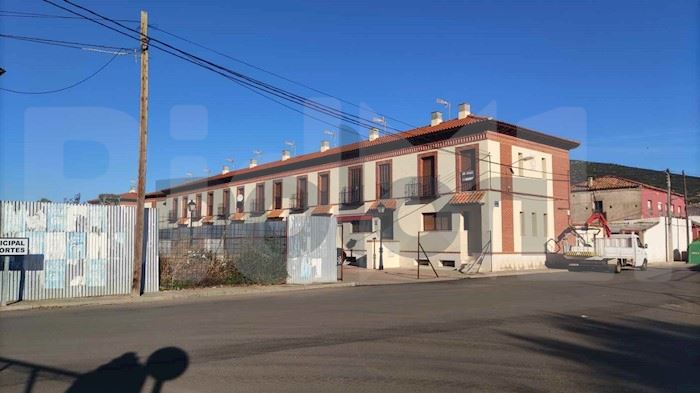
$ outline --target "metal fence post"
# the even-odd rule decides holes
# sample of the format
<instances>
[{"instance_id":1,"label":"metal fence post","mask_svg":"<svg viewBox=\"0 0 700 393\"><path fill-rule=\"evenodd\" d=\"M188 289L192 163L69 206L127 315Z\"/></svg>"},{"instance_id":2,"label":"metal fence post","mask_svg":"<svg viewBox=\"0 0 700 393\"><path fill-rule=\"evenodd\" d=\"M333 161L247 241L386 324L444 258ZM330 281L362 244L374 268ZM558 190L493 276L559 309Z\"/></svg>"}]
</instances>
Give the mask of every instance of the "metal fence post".
<instances>
[{"instance_id":1,"label":"metal fence post","mask_svg":"<svg viewBox=\"0 0 700 393\"><path fill-rule=\"evenodd\" d=\"M4 256L2 284L2 290L0 294L0 307L4 307L7 303L7 299L9 298L9 266L10 256Z\"/></svg>"}]
</instances>

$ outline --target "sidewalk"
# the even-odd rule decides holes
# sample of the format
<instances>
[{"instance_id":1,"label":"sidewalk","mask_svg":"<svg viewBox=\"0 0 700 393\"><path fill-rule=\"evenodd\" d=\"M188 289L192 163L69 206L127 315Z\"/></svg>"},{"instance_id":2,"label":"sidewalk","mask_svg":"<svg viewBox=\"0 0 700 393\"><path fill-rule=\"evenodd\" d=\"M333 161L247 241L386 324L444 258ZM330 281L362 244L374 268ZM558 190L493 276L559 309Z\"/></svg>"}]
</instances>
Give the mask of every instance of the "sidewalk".
<instances>
[{"instance_id":1,"label":"sidewalk","mask_svg":"<svg viewBox=\"0 0 700 393\"><path fill-rule=\"evenodd\" d=\"M201 288L163 291L156 293L145 294L139 297L123 296L113 296L57 299L34 301L26 301L9 304L6 308L0 308L0 313L26 310L85 306L95 306L129 304L142 304L163 301L183 299L191 299L215 297L233 297L256 296L268 294L303 291L307 290L382 285L422 283L452 281L466 279L491 278L530 274L566 272L566 270L533 270L509 272L480 273L472 275L463 274L453 269L437 269L439 277L436 278L430 267L421 267L420 279L417 279L417 269L389 269L381 271L350 266L343 266L343 280L336 283L301 285L293 285L289 284L262 286L258 285L248 286Z\"/></svg>"}]
</instances>

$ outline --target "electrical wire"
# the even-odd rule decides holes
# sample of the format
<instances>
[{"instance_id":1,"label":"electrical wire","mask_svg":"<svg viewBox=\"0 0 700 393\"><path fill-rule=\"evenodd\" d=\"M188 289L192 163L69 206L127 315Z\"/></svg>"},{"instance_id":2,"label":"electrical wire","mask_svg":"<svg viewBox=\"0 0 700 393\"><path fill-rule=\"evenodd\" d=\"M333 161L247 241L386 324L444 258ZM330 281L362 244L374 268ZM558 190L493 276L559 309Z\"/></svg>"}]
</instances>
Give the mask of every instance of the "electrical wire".
<instances>
[{"instance_id":1,"label":"electrical wire","mask_svg":"<svg viewBox=\"0 0 700 393\"><path fill-rule=\"evenodd\" d=\"M16 40L49 45L85 50L96 49L104 49L123 52L121 54L133 53L135 49L126 49L122 47L113 46L97 44L93 44L70 41L50 39L46 38L6 34L0 33L0 38Z\"/></svg>"},{"instance_id":2,"label":"electrical wire","mask_svg":"<svg viewBox=\"0 0 700 393\"><path fill-rule=\"evenodd\" d=\"M358 116L332 108L301 96L253 78L180 49L163 41L149 36L149 45L174 56L221 75L229 79L251 91L303 115L331 125L330 123L310 115L267 95L268 94L287 101L297 104L346 122L368 128L375 128L376 124ZM137 37L88 16L59 5L49 0L42 0L47 3L133 39L141 40L140 32L96 12L92 11L69 0L63 0L64 2L129 31L138 35ZM504 164L491 161L495 164L512 168L512 164ZM456 154L456 152L438 148L438 150L444 150L452 154ZM383 132L388 135L396 135L396 133ZM397 131L401 131L391 127L386 127ZM562 174L549 173L557 176Z\"/></svg>"},{"instance_id":3,"label":"electrical wire","mask_svg":"<svg viewBox=\"0 0 700 393\"><path fill-rule=\"evenodd\" d=\"M23 91L5 88L0 88L0 91L4 91L16 94L33 95L51 94L61 92L70 89L79 85L86 82L97 75L114 61L119 55L119 53L115 53L108 61L94 72L88 76L68 86L61 88L52 90L38 91Z\"/></svg>"}]
</instances>

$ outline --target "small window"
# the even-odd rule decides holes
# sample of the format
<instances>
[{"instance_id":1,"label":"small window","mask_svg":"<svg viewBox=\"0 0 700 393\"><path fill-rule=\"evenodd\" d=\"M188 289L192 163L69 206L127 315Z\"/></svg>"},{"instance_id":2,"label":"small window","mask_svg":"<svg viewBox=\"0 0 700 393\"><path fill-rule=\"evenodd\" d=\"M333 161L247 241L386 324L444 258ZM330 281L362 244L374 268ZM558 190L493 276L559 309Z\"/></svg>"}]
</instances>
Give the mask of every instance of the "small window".
<instances>
[{"instance_id":1,"label":"small window","mask_svg":"<svg viewBox=\"0 0 700 393\"><path fill-rule=\"evenodd\" d=\"M657 202L657 208L660 213L663 209L663 206L661 202Z\"/></svg>"},{"instance_id":2,"label":"small window","mask_svg":"<svg viewBox=\"0 0 700 393\"><path fill-rule=\"evenodd\" d=\"M547 177L547 167L546 158L542 157L544 158L541 158L542 177L544 179L548 178Z\"/></svg>"},{"instance_id":3,"label":"small window","mask_svg":"<svg viewBox=\"0 0 700 393\"><path fill-rule=\"evenodd\" d=\"M212 192L208 192L207 195L207 216L213 216L214 200L214 193Z\"/></svg>"},{"instance_id":4,"label":"small window","mask_svg":"<svg viewBox=\"0 0 700 393\"><path fill-rule=\"evenodd\" d=\"M524 177L524 168L523 157L523 153L518 153L517 158L518 156L518 175L522 177L523 175Z\"/></svg>"},{"instance_id":5,"label":"small window","mask_svg":"<svg viewBox=\"0 0 700 393\"><path fill-rule=\"evenodd\" d=\"M594 211L597 212L602 213L604 209L603 201L594 201Z\"/></svg>"},{"instance_id":6,"label":"small window","mask_svg":"<svg viewBox=\"0 0 700 393\"><path fill-rule=\"evenodd\" d=\"M451 213L445 213L441 212L439 213L423 213L423 227L424 231L449 231L452 229L451 220Z\"/></svg>"},{"instance_id":7,"label":"small window","mask_svg":"<svg viewBox=\"0 0 700 393\"><path fill-rule=\"evenodd\" d=\"M548 215L549 214L545 213L543 215L543 233L546 238L548 235Z\"/></svg>"},{"instance_id":8,"label":"small window","mask_svg":"<svg viewBox=\"0 0 700 393\"><path fill-rule=\"evenodd\" d=\"M370 220L353 220L355 221L351 221L352 229L352 233L367 233L372 232L372 221Z\"/></svg>"},{"instance_id":9,"label":"small window","mask_svg":"<svg viewBox=\"0 0 700 393\"><path fill-rule=\"evenodd\" d=\"M520 214L520 226L521 236L525 236L526 234L525 221L525 217L524 212L521 211Z\"/></svg>"},{"instance_id":10,"label":"small window","mask_svg":"<svg viewBox=\"0 0 700 393\"><path fill-rule=\"evenodd\" d=\"M282 209L282 189L283 185L281 180L280 180L273 182L273 209Z\"/></svg>"},{"instance_id":11,"label":"small window","mask_svg":"<svg viewBox=\"0 0 700 393\"><path fill-rule=\"evenodd\" d=\"M531 222L532 228L532 236L537 236L537 224L536 213L534 212L532 213L531 214L531 218L532 224Z\"/></svg>"}]
</instances>

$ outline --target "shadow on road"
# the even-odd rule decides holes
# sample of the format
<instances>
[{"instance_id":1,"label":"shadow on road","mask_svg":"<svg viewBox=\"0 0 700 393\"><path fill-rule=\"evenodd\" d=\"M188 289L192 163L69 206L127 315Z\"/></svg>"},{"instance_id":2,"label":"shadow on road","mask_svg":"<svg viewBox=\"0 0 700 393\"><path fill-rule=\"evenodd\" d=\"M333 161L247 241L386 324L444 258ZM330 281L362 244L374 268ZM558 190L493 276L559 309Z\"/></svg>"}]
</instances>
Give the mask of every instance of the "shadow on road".
<instances>
[{"instance_id":1,"label":"shadow on road","mask_svg":"<svg viewBox=\"0 0 700 393\"><path fill-rule=\"evenodd\" d=\"M37 382L43 379L72 382L66 393L108 392L137 393L142 391L148 376L154 377L155 384L151 392L161 392L164 383L180 376L185 372L189 364L189 357L183 350L175 347L165 347L154 352L150 355L145 364L141 364L136 353L128 352L86 373L82 374L67 370L0 357L0 372L14 371L20 374L26 374L23 391L29 393L35 391Z\"/></svg>"},{"instance_id":2,"label":"shadow on road","mask_svg":"<svg viewBox=\"0 0 700 393\"><path fill-rule=\"evenodd\" d=\"M628 389L635 386L658 391L691 391L700 387L700 376L697 369L700 358L700 340L697 335L697 326L670 323L638 318L628 319L621 323L606 322L565 315L553 315L548 325L566 332L568 337L574 333L574 341L567 339L566 341L551 337L529 336L513 333L505 334L522 342L522 348L540 352L575 363L592 374L600 376L600 380L608 386L621 385Z\"/></svg>"}]
</instances>

